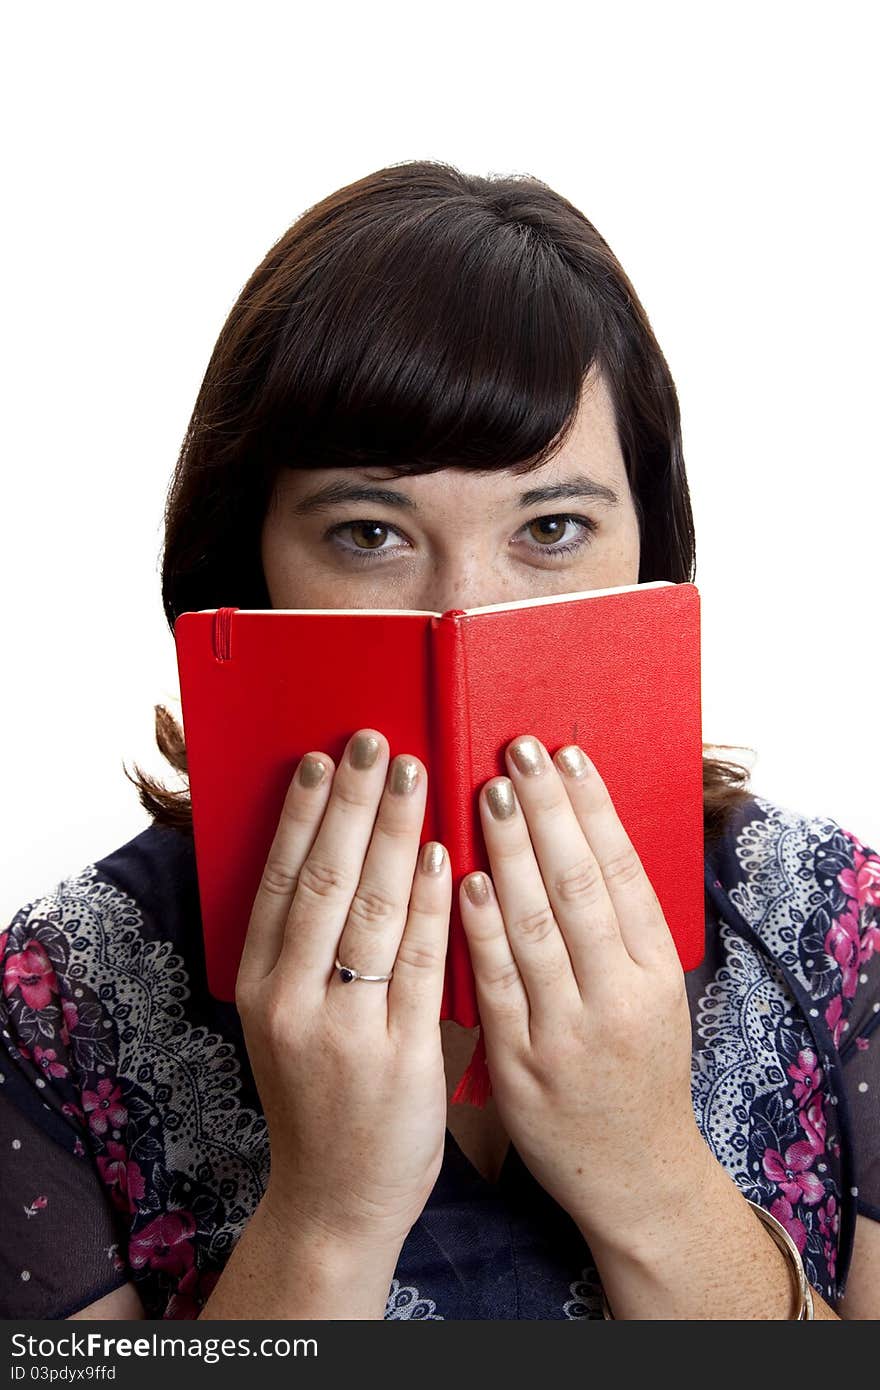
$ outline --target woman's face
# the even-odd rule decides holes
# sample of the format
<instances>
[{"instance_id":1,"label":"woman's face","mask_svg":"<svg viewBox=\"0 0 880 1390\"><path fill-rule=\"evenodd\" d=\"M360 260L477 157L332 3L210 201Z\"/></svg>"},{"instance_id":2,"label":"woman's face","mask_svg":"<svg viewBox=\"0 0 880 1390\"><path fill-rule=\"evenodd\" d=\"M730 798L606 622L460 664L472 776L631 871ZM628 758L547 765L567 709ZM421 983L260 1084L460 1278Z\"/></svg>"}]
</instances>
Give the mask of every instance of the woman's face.
<instances>
[{"instance_id":1,"label":"woman's face","mask_svg":"<svg viewBox=\"0 0 880 1390\"><path fill-rule=\"evenodd\" d=\"M589 376L572 434L553 459L524 476L502 471L480 474L457 466L430 474L392 478L382 469L283 469L263 525L260 553L272 608L396 608L438 612L639 582L639 540L637 520L614 422L612 404L602 376ZM342 496L355 488L360 497ZM319 496L332 488L336 496Z\"/></svg>"}]
</instances>

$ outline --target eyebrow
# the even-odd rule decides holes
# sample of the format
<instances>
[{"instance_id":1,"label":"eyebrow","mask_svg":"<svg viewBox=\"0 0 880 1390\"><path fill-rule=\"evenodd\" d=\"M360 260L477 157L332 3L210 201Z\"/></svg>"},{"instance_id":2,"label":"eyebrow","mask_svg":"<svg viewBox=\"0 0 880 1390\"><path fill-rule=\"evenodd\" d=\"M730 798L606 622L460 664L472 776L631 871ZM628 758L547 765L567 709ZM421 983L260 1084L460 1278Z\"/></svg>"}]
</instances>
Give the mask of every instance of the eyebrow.
<instances>
[{"instance_id":1,"label":"eyebrow","mask_svg":"<svg viewBox=\"0 0 880 1390\"><path fill-rule=\"evenodd\" d=\"M373 502L414 512L420 511L412 497L395 490L361 484L351 484L341 480L329 483L300 499L292 508L293 515L304 516L328 510L343 502L350 501ZM583 474L563 483L531 489L521 493L516 506L526 508L540 503L566 499L584 499L603 502L609 506L619 505L619 495L612 489Z\"/></svg>"}]
</instances>

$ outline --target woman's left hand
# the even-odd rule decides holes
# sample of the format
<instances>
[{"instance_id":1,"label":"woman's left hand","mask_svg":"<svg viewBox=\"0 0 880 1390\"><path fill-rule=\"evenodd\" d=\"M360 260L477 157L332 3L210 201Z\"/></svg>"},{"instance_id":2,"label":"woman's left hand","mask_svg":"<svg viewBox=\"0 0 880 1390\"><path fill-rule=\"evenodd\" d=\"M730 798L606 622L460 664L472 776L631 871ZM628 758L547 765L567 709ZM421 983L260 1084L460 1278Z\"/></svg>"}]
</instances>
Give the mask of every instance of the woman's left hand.
<instances>
[{"instance_id":1,"label":"woman's left hand","mask_svg":"<svg viewBox=\"0 0 880 1390\"><path fill-rule=\"evenodd\" d=\"M510 777L490 779L480 793L480 812L492 875L468 874L461 887L461 910L475 975L482 1028L497 1111L521 1158L544 1189L571 1215L589 1241L617 1243L691 1200L714 1161L697 1128L691 1101L691 1028L682 967L658 899L594 765L573 745L550 758L540 740L521 735L505 750ZM465 885L476 877L489 887L488 903L472 904ZM491 809L493 800L513 810L497 819ZM527 771L516 763L517 750L525 750Z\"/></svg>"}]
</instances>

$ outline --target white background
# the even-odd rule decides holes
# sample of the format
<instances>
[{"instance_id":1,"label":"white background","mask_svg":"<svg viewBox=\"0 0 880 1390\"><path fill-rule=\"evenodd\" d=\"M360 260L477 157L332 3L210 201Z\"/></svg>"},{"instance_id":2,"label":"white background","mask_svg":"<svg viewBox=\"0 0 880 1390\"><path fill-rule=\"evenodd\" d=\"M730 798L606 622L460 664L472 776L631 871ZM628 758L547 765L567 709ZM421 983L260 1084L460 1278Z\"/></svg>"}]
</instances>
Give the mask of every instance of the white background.
<instances>
[{"instance_id":1,"label":"white background","mask_svg":"<svg viewBox=\"0 0 880 1390\"><path fill-rule=\"evenodd\" d=\"M5 136L2 579L4 600L2 902L4 916L132 837L149 823L121 766L165 767L153 741L153 703L178 706L173 642L160 605L159 560L164 493L216 335L247 277L284 230L309 204L388 162L436 157L472 173L533 173L575 203L613 246L645 306L678 385L696 522L704 628L704 737L756 748L754 789L800 811L827 814L880 848L877 729L878 581L876 106L876 56L868 4L500 3L305 6L174 2L145 5L47 3L6 12L1 81Z\"/></svg>"}]
</instances>

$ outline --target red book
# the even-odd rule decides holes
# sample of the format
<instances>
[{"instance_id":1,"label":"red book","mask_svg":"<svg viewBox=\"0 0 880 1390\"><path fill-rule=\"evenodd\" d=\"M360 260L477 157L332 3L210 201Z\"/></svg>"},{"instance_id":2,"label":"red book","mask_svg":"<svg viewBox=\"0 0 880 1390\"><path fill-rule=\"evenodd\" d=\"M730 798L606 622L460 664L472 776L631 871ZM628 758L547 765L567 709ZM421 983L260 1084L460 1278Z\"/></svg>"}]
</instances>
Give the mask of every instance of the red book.
<instances>
[{"instance_id":1,"label":"red book","mask_svg":"<svg viewBox=\"0 0 880 1390\"><path fill-rule=\"evenodd\" d=\"M552 754L565 743L579 743L594 761L660 900L685 970L700 964L704 946L703 818L699 595L694 584L659 582L439 613L405 610L251 610L226 608L181 614L175 628L208 983L215 997L231 1001L250 914L286 793L299 759L309 750L323 750L339 764L348 738L360 727L374 727L387 737L391 752L417 755L428 769L428 796L421 841L439 840L451 855L453 902L441 1016L472 1028L480 1021L468 948L458 909L459 881L474 869L490 870L479 817L478 792L488 778L507 774L503 750L517 734L534 734Z\"/></svg>"}]
</instances>

